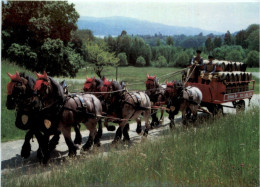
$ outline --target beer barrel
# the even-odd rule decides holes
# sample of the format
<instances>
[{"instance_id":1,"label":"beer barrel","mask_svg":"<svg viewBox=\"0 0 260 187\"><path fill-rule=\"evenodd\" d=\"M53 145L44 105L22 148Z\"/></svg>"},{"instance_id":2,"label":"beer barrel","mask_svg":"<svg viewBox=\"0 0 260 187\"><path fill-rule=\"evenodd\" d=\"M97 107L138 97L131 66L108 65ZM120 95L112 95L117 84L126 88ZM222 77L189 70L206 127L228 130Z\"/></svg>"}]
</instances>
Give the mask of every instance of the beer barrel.
<instances>
[{"instance_id":1,"label":"beer barrel","mask_svg":"<svg viewBox=\"0 0 260 187\"><path fill-rule=\"evenodd\" d=\"M240 62L235 62L235 67L236 71L240 71L242 63Z\"/></svg>"},{"instance_id":2,"label":"beer barrel","mask_svg":"<svg viewBox=\"0 0 260 187\"><path fill-rule=\"evenodd\" d=\"M245 72L247 67L247 64L242 63L240 68L240 72L241 71Z\"/></svg>"}]
</instances>

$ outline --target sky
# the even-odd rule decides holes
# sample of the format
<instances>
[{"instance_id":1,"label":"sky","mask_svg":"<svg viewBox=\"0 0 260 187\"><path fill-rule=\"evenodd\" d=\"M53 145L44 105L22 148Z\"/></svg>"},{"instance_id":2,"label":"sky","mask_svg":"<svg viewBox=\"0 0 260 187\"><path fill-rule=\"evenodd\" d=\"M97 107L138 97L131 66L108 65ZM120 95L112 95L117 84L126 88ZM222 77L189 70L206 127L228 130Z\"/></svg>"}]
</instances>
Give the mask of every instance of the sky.
<instances>
[{"instance_id":1,"label":"sky","mask_svg":"<svg viewBox=\"0 0 260 187\"><path fill-rule=\"evenodd\" d=\"M253 23L259 23L259 2L255 0L247 1L239 0L230 0L228 3L222 0L214 0L208 1L204 0L194 1L186 0L178 1L163 0L159 1L153 0L110 0L69 0L70 3L74 3L76 9L81 16L100 17L104 17L121 16L133 18L175 26L195 27L207 30L212 30L220 32L225 32L228 30L231 32L235 32L246 28Z\"/></svg>"}]
</instances>

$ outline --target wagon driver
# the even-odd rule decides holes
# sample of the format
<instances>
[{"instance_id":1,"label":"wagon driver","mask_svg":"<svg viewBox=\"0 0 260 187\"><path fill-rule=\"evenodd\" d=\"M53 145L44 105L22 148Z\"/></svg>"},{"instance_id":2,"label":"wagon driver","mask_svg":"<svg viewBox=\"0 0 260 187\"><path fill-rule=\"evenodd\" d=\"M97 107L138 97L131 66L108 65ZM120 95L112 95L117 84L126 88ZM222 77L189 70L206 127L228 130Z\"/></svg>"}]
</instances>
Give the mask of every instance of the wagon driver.
<instances>
[{"instance_id":1,"label":"wagon driver","mask_svg":"<svg viewBox=\"0 0 260 187\"><path fill-rule=\"evenodd\" d=\"M212 56L208 56L209 63L204 65L204 75L208 78L202 78L202 83L203 85L206 80L206 84L210 84L209 83L213 74L215 73L216 69L216 64L213 64L214 57Z\"/></svg>"},{"instance_id":2,"label":"wagon driver","mask_svg":"<svg viewBox=\"0 0 260 187\"><path fill-rule=\"evenodd\" d=\"M196 51L197 55L196 56L192 58L190 71L191 75L190 76L190 80L188 81L194 82L198 82L198 77L200 74L200 69L202 68L203 64L203 58L199 55L201 55L201 51L199 50Z\"/></svg>"}]
</instances>

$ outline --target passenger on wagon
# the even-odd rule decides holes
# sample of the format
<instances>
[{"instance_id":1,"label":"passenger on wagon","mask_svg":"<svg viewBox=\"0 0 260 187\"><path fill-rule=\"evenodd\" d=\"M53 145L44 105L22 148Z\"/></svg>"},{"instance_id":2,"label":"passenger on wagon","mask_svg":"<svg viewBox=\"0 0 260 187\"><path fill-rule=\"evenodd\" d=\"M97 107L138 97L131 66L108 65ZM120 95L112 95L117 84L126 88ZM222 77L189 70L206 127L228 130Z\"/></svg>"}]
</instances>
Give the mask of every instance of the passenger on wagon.
<instances>
[{"instance_id":1,"label":"passenger on wagon","mask_svg":"<svg viewBox=\"0 0 260 187\"><path fill-rule=\"evenodd\" d=\"M198 77L200 73L200 70L203 65L203 58L199 55L201 55L201 51L199 50L196 51L197 54L194 58L193 56L191 63L192 67L190 68L190 72L192 75L190 77L189 81L192 82L198 82Z\"/></svg>"},{"instance_id":2,"label":"passenger on wagon","mask_svg":"<svg viewBox=\"0 0 260 187\"><path fill-rule=\"evenodd\" d=\"M216 64L213 64L214 57L212 56L208 56L209 63L204 65L204 72L203 70L204 74L204 77L202 79L202 84L204 84L205 82L206 81L206 85L207 84L209 84L211 79L210 76L211 78L214 72L215 74L216 68ZM205 75L207 78L206 80L205 79Z\"/></svg>"}]
</instances>

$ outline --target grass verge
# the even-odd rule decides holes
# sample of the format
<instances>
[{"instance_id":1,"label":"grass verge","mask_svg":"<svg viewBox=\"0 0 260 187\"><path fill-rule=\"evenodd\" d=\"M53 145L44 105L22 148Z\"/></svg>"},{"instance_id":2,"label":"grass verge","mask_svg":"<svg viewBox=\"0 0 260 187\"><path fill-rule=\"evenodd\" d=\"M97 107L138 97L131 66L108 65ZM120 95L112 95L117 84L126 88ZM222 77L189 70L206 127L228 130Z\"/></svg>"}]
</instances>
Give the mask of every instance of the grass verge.
<instances>
[{"instance_id":1,"label":"grass verge","mask_svg":"<svg viewBox=\"0 0 260 187\"><path fill-rule=\"evenodd\" d=\"M92 186L96 185L101 186L170 186L181 185L188 186L192 185L215 186L259 186L259 156L258 149L259 141L258 137L259 127L259 107L256 107L244 113L240 113L235 115L226 115L216 120L211 119L201 123L198 127L185 129L181 127L176 129L172 132L165 133L160 139L152 141L148 140L138 145L133 146L122 152L115 150L106 156L98 156L94 154L90 157L84 158L84 155L78 159L74 159L59 165L55 165L45 168L41 166L24 171L11 171L2 175L2 186Z\"/></svg>"}]
</instances>

